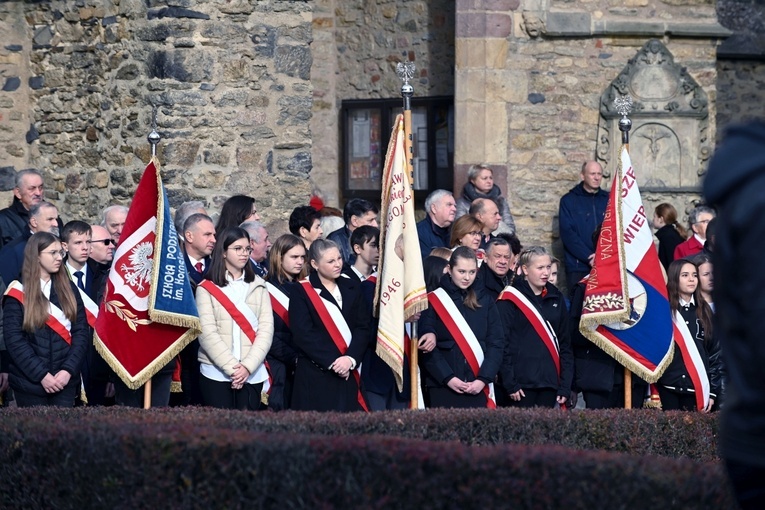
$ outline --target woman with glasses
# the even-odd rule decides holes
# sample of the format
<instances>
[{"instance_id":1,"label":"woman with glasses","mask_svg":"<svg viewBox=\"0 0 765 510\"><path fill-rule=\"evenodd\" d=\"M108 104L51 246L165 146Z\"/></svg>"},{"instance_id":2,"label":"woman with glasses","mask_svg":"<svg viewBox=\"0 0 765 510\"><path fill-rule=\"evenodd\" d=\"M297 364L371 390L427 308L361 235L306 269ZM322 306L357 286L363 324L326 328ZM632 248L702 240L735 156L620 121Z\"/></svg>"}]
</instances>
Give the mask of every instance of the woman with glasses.
<instances>
[{"instance_id":1,"label":"woman with glasses","mask_svg":"<svg viewBox=\"0 0 765 510\"><path fill-rule=\"evenodd\" d=\"M360 285L348 278L341 277L343 259L336 243L318 238L310 245L309 260L312 270L308 278L295 285L290 296L289 318L294 343L298 350L298 356L292 400L292 409L299 410L334 411L347 412L369 409L361 393L359 365L372 337L372 317L360 290Z\"/></svg>"},{"instance_id":2,"label":"woman with glasses","mask_svg":"<svg viewBox=\"0 0 765 510\"><path fill-rule=\"evenodd\" d=\"M206 277L197 287L196 298L202 331L199 337L200 389L204 405L227 409L256 410L260 407L262 389L269 376L264 362L272 343L274 324L269 296L264 281L255 275L249 262L250 246L248 233L236 226L222 231L218 236Z\"/></svg>"},{"instance_id":3,"label":"woman with glasses","mask_svg":"<svg viewBox=\"0 0 765 510\"><path fill-rule=\"evenodd\" d=\"M307 276L306 249L301 238L291 234L286 234L276 239L270 251L270 265L266 284L270 296L274 318L274 336L272 345L267 358L271 369L272 382L268 398L268 408L277 411L289 408L292 391L297 354L292 337L288 313L290 305L290 297L296 282Z\"/></svg>"},{"instance_id":4,"label":"woman with glasses","mask_svg":"<svg viewBox=\"0 0 765 510\"><path fill-rule=\"evenodd\" d=\"M483 224L477 219L470 215L465 215L458 218L452 226L450 242L452 251L460 246L464 246L475 251L479 268L481 265L485 256L484 250L479 248L482 238L482 232Z\"/></svg>"},{"instance_id":5,"label":"woman with glasses","mask_svg":"<svg viewBox=\"0 0 765 510\"><path fill-rule=\"evenodd\" d=\"M30 237L25 247L21 282L15 281L10 283L3 299L4 325L4 336L7 352L10 359L10 386L14 391L18 407L41 406L72 407L81 381L80 370L88 345L88 328L83 303L76 288L62 268L64 252L58 239L48 232L37 232Z\"/></svg>"}]
</instances>

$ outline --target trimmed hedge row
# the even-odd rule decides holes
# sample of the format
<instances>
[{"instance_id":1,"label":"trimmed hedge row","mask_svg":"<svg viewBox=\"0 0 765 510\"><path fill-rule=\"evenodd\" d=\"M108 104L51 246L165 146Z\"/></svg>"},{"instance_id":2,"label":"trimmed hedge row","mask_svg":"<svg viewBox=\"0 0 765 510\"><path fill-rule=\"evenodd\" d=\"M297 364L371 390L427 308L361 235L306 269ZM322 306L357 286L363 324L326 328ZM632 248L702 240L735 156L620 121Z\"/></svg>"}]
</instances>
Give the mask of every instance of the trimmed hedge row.
<instances>
[{"instance_id":1,"label":"trimmed hedge row","mask_svg":"<svg viewBox=\"0 0 765 510\"><path fill-rule=\"evenodd\" d=\"M382 413L356 413L346 414L301 412L259 413L230 412L207 408L187 408L155 409L148 413L141 410L114 407L106 408L27 410L8 410L2 420L25 421L28 417L43 416L76 426L85 421L95 426L99 423L110 426L114 423L148 423L170 430L188 423L204 424L212 429L230 429L263 432L277 432L326 435L351 435L378 434L405 438L461 442L467 445L519 444L528 445L556 444L572 448L689 458L702 462L719 461L716 443L718 428L717 414L710 414L645 410L576 411L504 409L434 409L423 411L394 411Z\"/></svg>"},{"instance_id":2,"label":"trimmed hedge row","mask_svg":"<svg viewBox=\"0 0 765 510\"><path fill-rule=\"evenodd\" d=\"M61 410L39 409L2 411L0 423L0 508L268 508L272 507L293 508L553 508L735 508L720 463L603 452L579 451L558 446L528 446L514 445L470 446L454 441L432 441L366 435L363 430L376 421L389 427L391 433L427 437L437 428L433 422L449 418L450 412L394 413L341 415L306 413L240 413L194 409L145 412L127 409ZM571 430L578 430L573 424L591 420L602 423L619 414L641 419L631 412L555 416L545 411L497 412L509 427L525 422L530 430L540 419L544 428L555 420ZM474 432L481 437L484 426L498 427L488 412L458 413L450 422L470 437L469 419L472 415ZM668 432L684 423L681 415L663 420ZM313 434L295 433L297 428L313 428ZM694 427L695 414L688 425Z\"/></svg>"}]
</instances>

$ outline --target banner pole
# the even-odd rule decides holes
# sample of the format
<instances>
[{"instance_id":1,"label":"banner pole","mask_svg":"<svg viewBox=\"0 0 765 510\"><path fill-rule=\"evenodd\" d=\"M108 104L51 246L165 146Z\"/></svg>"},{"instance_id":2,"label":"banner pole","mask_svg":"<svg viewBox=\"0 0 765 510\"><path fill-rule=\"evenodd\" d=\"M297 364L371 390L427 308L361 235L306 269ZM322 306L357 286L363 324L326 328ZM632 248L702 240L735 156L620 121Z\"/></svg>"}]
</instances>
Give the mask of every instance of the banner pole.
<instances>
[{"instance_id":1,"label":"banner pole","mask_svg":"<svg viewBox=\"0 0 765 510\"><path fill-rule=\"evenodd\" d=\"M413 147L411 101L415 90L409 82L414 76L415 66L413 62L406 62L401 62L397 64L397 75L403 82L401 89L403 101L404 139L404 145L406 157L406 171L408 174L410 183L414 183L413 172ZM412 325L412 332L410 354L410 378L411 382L410 397L410 409L418 409L418 379L417 375L418 361L418 339L417 324L415 321Z\"/></svg>"},{"instance_id":2,"label":"banner pole","mask_svg":"<svg viewBox=\"0 0 765 510\"><path fill-rule=\"evenodd\" d=\"M151 407L152 379L150 378L144 385L144 400L143 409L150 409Z\"/></svg>"},{"instance_id":3,"label":"banner pole","mask_svg":"<svg viewBox=\"0 0 765 510\"><path fill-rule=\"evenodd\" d=\"M632 126L632 122L627 116L630 112L632 108L632 100L628 96L616 101L617 109L622 116L618 123L622 136L622 142L629 153L629 133ZM632 409L632 373L625 365L623 382L624 386L624 409Z\"/></svg>"}]
</instances>

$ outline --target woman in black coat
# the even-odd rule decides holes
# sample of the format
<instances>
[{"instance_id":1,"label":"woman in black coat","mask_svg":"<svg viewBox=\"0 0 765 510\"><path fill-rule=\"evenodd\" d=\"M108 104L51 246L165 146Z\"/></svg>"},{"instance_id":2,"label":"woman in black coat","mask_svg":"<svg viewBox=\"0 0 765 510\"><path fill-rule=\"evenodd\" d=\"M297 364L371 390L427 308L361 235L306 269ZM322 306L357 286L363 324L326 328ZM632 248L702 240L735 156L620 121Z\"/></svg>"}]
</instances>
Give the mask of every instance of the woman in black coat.
<instances>
[{"instance_id":1,"label":"woman in black coat","mask_svg":"<svg viewBox=\"0 0 765 510\"><path fill-rule=\"evenodd\" d=\"M497 305L504 327L507 342L501 372L506 391L510 396L512 406L525 407L553 407L556 403L563 405L570 397L573 374L573 357L569 337L567 312L564 297L556 287L548 282L552 264L552 256L542 247L534 246L521 251L519 263L524 278L515 278L513 289L525 298L532 308L537 310L545 322L539 327L554 333L558 363L557 367L549 348L517 303L512 300L509 289L501 294Z\"/></svg>"},{"instance_id":2,"label":"woman in black coat","mask_svg":"<svg viewBox=\"0 0 765 510\"><path fill-rule=\"evenodd\" d=\"M722 365L719 342L714 338L712 326L712 312L708 304L704 301L699 288L697 267L689 260L681 259L670 263L667 288L672 313L679 312L701 357L710 388L710 397L701 410L703 412L710 412L720 391ZM676 344L673 359L659 380L657 385L663 410L698 410L694 386L681 351Z\"/></svg>"},{"instance_id":3,"label":"woman in black coat","mask_svg":"<svg viewBox=\"0 0 765 510\"><path fill-rule=\"evenodd\" d=\"M44 405L72 407L81 381L80 372L88 344L88 327L81 297L65 272L61 270L64 252L58 239L50 233L40 232L31 236L25 248L22 275L23 286L16 280L9 285L3 300L5 344L10 360L10 386L14 391L17 403L21 407Z\"/></svg>"},{"instance_id":4,"label":"woman in black coat","mask_svg":"<svg viewBox=\"0 0 765 510\"><path fill-rule=\"evenodd\" d=\"M496 405L494 401L490 404L487 388L494 381L502 361L504 338L500 319L493 299L481 290L477 292L473 288L477 271L477 262L474 250L458 246L452 254L448 267L448 273L442 277L440 289L429 295L431 306L422 313L419 324L421 341L436 340L436 349L422 355L421 364L431 407L484 407ZM478 363L478 373L474 372L465 354L444 321L444 311L448 317L450 308L445 308L440 314L436 305L434 293L439 291L444 300L449 300L464 320L480 346L484 360Z\"/></svg>"},{"instance_id":5,"label":"woman in black coat","mask_svg":"<svg viewBox=\"0 0 765 510\"><path fill-rule=\"evenodd\" d=\"M358 284L349 279L340 277L344 260L335 242L319 239L313 242L309 250L309 260L313 271L307 279L294 286L290 295L289 317L294 343L298 350L298 355L292 399L292 410L339 411L343 412L368 410L359 388L359 378L357 369L373 334L371 329L372 317L365 303ZM338 339L330 335L328 327L334 324L342 331L344 325L337 321L327 320L327 314L320 311L315 304L318 297L324 310L340 313L349 333L348 338Z\"/></svg>"},{"instance_id":6,"label":"woman in black coat","mask_svg":"<svg viewBox=\"0 0 765 510\"><path fill-rule=\"evenodd\" d=\"M290 408L297 352L293 341L291 328L283 318L284 307L289 311L289 301L286 307L281 305L284 300L288 300L296 282L305 277L307 273L306 262L306 249L301 238L291 234L286 234L276 239L270 251L270 264L267 282L274 315L274 336L267 359L272 380L268 396L268 408L277 411Z\"/></svg>"},{"instance_id":7,"label":"woman in black coat","mask_svg":"<svg viewBox=\"0 0 765 510\"><path fill-rule=\"evenodd\" d=\"M661 203L655 209L652 223L656 230L655 235L659 242L658 249L659 258L666 271L669 265L674 259L674 254L675 248L685 240L687 236L686 230L681 226L677 220L677 211L670 203Z\"/></svg>"}]
</instances>

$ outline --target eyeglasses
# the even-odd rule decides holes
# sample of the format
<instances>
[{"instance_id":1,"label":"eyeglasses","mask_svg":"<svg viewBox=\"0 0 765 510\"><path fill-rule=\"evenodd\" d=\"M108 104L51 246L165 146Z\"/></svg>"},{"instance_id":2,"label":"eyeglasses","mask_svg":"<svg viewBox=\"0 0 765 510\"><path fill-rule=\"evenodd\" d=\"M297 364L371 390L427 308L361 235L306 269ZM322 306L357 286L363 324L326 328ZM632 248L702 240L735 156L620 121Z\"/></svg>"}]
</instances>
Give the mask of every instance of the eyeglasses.
<instances>
[{"instance_id":1,"label":"eyeglasses","mask_svg":"<svg viewBox=\"0 0 765 510\"><path fill-rule=\"evenodd\" d=\"M472 231L467 233L469 234L467 235L477 236L481 236L482 234L482 232L480 231Z\"/></svg>"},{"instance_id":2,"label":"eyeglasses","mask_svg":"<svg viewBox=\"0 0 765 510\"><path fill-rule=\"evenodd\" d=\"M110 238L106 239L92 240L89 242L92 244L98 243L102 243L106 246L108 246L114 242L114 241Z\"/></svg>"},{"instance_id":3,"label":"eyeglasses","mask_svg":"<svg viewBox=\"0 0 765 510\"><path fill-rule=\"evenodd\" d=\"M243 253L249 254L252 252L252 248L248 246L232 246L227 249L232 250L234 250L237 255L241 255Z\"/></svg>"},{"instance_id":4,"label":"eyeglasses","mask_svg":"<svg viewBox=\"0 0 765 510\"><path fill-rule=\"evenodd\" d=\"M61 250L52 250L41 252L51 255L54 259L58 257L63 258L66 254L66 253L63 249Z\"/></svg>"}]
</instances>

